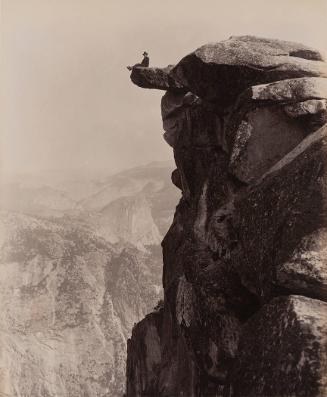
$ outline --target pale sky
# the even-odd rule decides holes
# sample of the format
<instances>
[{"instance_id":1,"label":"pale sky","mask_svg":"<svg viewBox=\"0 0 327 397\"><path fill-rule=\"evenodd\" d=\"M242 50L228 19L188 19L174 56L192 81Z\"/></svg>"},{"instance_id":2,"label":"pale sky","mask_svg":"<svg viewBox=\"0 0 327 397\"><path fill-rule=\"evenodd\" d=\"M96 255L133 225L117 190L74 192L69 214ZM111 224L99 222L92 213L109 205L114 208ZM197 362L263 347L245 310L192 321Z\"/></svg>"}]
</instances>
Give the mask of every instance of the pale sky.
<instances>
[{"instance_id":1,"label":"pale sky","mask_svg":"<svg viewBox=\"0 0 327 397\"><path fill-rule=\"evenodd\" d=\"M222 0L25 0L1 0L1 7L1 81L2 93L1 116L1 149L2 170L10 172L27 172L51 169L106 168L111 172L156 160L166 160L172 158L172 151L162 139L162 126L160 112L160 99L164 92L140 89L131 84L126 66L138 62L144 49L149 52L151 65L160 66L175 63L185 55L205 43L226 39L232 35L254 34L259 36L298 41L326 51L327 47L326 37L327 7L325 0Z\"/></svg>"}]
</instances>

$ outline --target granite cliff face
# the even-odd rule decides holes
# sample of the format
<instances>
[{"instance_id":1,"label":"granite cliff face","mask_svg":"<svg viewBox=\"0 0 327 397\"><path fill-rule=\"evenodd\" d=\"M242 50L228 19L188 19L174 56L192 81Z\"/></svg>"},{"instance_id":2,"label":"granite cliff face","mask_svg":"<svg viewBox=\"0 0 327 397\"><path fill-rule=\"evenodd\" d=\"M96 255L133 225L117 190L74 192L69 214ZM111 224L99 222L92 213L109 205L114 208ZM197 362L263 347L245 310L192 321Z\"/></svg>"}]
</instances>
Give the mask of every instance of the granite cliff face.
<instances>
[{"instance_id":1,"label":"granite cliff face","mask_svg":"<svg viewBox=\"0 0 327 397\"><path fill-rule=\"evenodd\" d=\"M163 69L135 68L132 72L132 81L141 87L165 90L161 106L165 141L173 148L177 168L172 175L172 182L181 189L182 195L171 226L162 243L164 263L163 275L164 305L135 326L128 344L127 377L127 397L148 396L175 397L180 396L269 397L302 397L327 396L327 153L327 66L319 52L302 44L244 36L204 46L183 58L176 66Z\"/></svg>"}]
</instances>

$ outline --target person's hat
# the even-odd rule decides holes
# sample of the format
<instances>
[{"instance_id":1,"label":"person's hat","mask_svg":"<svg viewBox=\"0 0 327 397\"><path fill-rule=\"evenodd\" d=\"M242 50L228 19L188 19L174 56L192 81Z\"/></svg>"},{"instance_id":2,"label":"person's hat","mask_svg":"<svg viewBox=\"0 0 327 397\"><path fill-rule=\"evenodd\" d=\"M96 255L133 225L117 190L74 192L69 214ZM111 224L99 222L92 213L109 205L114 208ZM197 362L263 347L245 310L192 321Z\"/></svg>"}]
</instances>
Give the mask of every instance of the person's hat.
<instances>
[{"instance_id":1,"label":"person's hat","mask_svg":"<svg viewBox=\"0 0 327 397\"><path fill-rule=\"evenodd\" d=\"M143 56L147 56L148 54L145 50L143 53Z\"/></svg>"}]
</instances>

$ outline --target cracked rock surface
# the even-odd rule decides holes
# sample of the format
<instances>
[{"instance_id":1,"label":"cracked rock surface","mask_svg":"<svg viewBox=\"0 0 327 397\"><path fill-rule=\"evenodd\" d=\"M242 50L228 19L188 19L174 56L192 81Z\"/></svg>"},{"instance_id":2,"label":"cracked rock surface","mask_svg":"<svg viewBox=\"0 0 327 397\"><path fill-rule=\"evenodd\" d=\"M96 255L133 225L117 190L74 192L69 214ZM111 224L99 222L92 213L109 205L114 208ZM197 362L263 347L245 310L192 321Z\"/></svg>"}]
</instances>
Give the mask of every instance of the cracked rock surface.
<instances>
[{"instance_id":1,"label":"cracked rock surface","mask_svg":"<svg viewBox=\"0 0 327 397\"><path fill-rule=\"evenodd\" d=\"M163 307L136 325L128 345L127 397L151 396L170 397L184 396L265 397L327 397L327 209L327 130L326 126L327 66L320 52L300 44L248 36L242 36L203 46L185 57L169 71L161 108L165 141L173 148L177 168L172 175L172 182L183 192L172 224L162 243L164 260L163 281L165 296ZM150 88L164 89L155 82ZM178 85L184 90L175 90Z\"/></svg>"}]
</instances>

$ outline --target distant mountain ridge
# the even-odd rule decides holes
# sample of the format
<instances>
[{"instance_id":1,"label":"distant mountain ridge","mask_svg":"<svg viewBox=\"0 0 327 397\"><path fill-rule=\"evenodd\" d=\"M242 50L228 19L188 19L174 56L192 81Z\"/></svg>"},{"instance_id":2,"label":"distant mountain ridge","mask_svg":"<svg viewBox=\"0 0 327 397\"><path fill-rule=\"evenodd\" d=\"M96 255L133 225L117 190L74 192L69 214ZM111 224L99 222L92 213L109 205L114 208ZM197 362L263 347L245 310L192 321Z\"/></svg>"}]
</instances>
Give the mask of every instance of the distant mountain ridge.
<instances>
[{"instance_id":1,"label":"distant mountain ridge","mask_svg":"<svg viewBox=\"0 0 327 397\"><path fill-rule=\"evenodd\" d=\"M102 176L98 179L78 178L58 178L57 182L48 185L34 177L11 181L1 193L0 229L1 252L0 257L0 335L2 342L0 350L0 391L12 396L55 397L121 397L124 389L126 350L126 341L134 324L147 314L162 296L161 280L162 274L162 263L160 242L169 225L180 193L169 184L171 168L166 165L155 163L150 165L124 171L116 175ZM81 200L81 192L86 194Z\"/></svg>"},{"instance_id":2,"label":"distant mountain ridge","mask_svg":"<svg viewBox=\"0 0 327 397\"><path fill-rule=\"evenodd\" d=\"M173 168L170 162L154 162L148 165L125 170L117 174L89 179L83 175L73 177L68 174L67 178L69 184L65 183L64 176L46 184L44 175L39 178L41 182L37 184L37 178L33 176L21 178L17 178L4 186L0 199L0 208L5 210L40 216L47 218L69 216L75 219L81 219L85 222L90 221L90 225L94 228L98 226L100 234L113 243L123 240L133 243L139 248L145 245L154 245L160 242L172 219L172 208L179 200L180 192L170 184L170 174ZM122 214L123 209L130 215L114 219L118 214ZM116 208L110 213L111 221L106 215L110 208ZM133 217L139 220L131 222ZM136 229L135 225L143 225ZM123 222L130 223L123 226ZM133 215L133 210L138 212ZM143 208L143 220L141 208ZM143 235L138 236L137 232Z\"/></svg>"}]
</instances>

